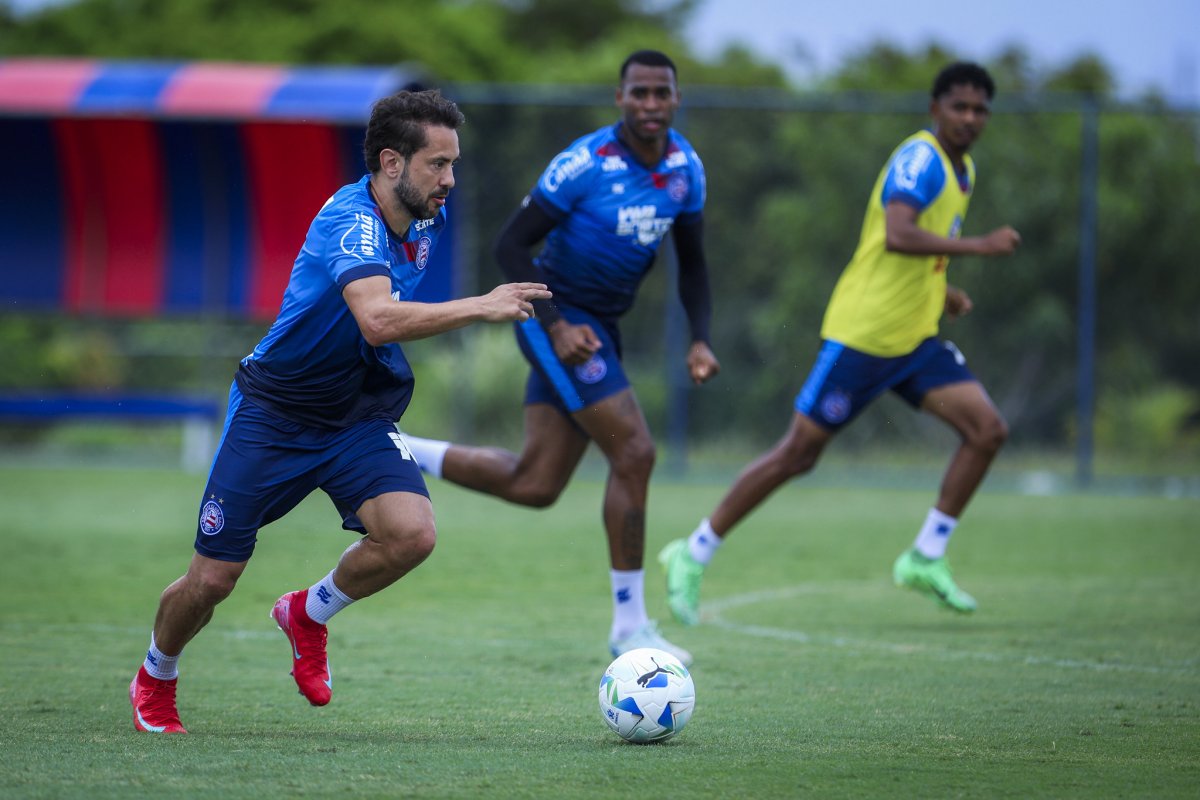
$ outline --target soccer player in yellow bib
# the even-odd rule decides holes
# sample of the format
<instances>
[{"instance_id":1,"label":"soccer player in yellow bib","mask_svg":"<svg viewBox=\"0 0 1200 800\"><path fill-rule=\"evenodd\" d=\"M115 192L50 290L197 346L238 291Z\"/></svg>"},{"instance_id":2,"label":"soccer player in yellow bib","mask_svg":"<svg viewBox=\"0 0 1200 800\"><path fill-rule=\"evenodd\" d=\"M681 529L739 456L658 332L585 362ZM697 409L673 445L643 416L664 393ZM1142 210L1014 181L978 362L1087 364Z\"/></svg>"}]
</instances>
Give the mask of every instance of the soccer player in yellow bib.
<instances>
[{"instance_id":1,"label":"soccer player in yellow bib","mask_svg":"<svg viewBox=\"0 0 1200 800\"><path fill-rule=\"evenodd\" d=\"M965 292L947 283L946 268L951 255L1010 255L1021 241L1018 233L1007 225L982 236L961 237L962 224L975 183L975 166L967 151L987 126L995 85L986 70L977 64L960 62L944 67L933 83L930 107L933 128L911 135L893 152L872 189L857 249L836 285L821 328L822 348L795 402L793 420L780 441L746 467L709 517L703 520L689 538L671 541L658 557L667 574L669 604L677 620L689 625L699 621L699 592L702 574L723 540L740 521L788 479L810 471L833 436L885 390L894 391L913 406L946 421L962 438L946 471L936 500L912 545L893 565L894 582L931 596L946 607L965 614L975 611L977 601L955 584L945 558L946 545L960 517L1007 436L1007 425L953 343L937 339L939 317L954 318L969 312L973 304Z\"/></svg>"}]
</instances>

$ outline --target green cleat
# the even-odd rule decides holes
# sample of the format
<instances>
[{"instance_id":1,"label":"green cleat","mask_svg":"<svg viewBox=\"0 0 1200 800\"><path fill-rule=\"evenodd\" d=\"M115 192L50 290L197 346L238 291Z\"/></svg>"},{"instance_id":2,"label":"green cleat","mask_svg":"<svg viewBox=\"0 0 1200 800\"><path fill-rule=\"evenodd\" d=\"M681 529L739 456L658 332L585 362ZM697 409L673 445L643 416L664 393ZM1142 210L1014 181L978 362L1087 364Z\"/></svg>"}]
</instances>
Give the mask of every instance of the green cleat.
<instances>
[{"instance_id":1,"label":"green cleat","mask_svg":"<svg viewBox=\"0 0 1200 800\"><path fill-rule=\"evenodd\" d=\"M957 586L952 577L946 558L930 559L920 554L914 549L910 549L901 555L894 564L893 573L894 580L897 586L905 586L932 597L945 607L961 613L973 613L977 607L976 600Z\"/></svg>"},{"instance_id":2,"label":"green cleat","mask_svg":"<svg viewBox=\"0 0 1200 800\"><path fill-rule=\"evenodd\" d=\"M668 604L674 617L681 623L689 626L699 624L699 599L700 583L705 567L694 559L691 555L687 539L676 539L667 544L659 554L658 559L666 575Z\"/></svg>"},{"instance_id":3,"label":"green cleat","mask_svg":"<svg viewBox=\"0 0 1200 800\"><path fill-rule=\"evenodd\" d=\"M650 620L641 627L620 640L610 640L609 645L610 653L614 658L625 652L632 650L644 648L651 648L664 651L677 659L685 666L691 666L693 659L691 653L683 648L668 641L660 634L654 621Z\"/></svg>"}]
</instances>

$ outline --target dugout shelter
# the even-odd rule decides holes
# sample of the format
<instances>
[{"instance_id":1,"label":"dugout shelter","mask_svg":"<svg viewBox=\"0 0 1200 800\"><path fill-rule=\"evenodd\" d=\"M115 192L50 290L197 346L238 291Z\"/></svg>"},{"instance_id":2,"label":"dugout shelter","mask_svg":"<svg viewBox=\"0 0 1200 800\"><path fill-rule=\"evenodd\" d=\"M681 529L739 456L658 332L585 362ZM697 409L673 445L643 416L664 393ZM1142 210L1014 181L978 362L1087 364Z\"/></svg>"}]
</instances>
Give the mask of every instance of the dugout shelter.
<instances>
[{"instance_id":1,"label":"dugout shelter","mask_svg":"<svg viewBox=\"0 0 1200 800\"><path fill-rule=\"evenodd\" d=\"M270 321L277 313L293 262L313 217L334 191L365 173L361 146L372 102L400 89L421 87L419 71L405 67L292 67L227 63L0 58L0 307L5 315L58 314L121 319L176 317ZM223 406L216 398L167 390L22 388L0 392L0 425L35 426L70 420L182 424L184 468L199 470L207 465ZM450 299L457 289L456 230L452 224L436 249L417 299L432 301Z\"/></svg>"},{"instance_id":2,"label":"dugout shelter","mask_svg":"<svg viewBox=\"0 0 1200 800\"><path fill-rule=\"evenodd\" d=\"M277 311L291 266L313 216L336 189L365 173L360 147L371 104L380 97L422 83L417 70L404 67L299 67L203 62L134 62L76 59L0 58L0 270L0 302L7 311L47 311L112 316L227 315L271 319ZM421 286L421 300L447 299L454 293L454 228L435 252L429 275Z\"/></svg>"}]
</instances>

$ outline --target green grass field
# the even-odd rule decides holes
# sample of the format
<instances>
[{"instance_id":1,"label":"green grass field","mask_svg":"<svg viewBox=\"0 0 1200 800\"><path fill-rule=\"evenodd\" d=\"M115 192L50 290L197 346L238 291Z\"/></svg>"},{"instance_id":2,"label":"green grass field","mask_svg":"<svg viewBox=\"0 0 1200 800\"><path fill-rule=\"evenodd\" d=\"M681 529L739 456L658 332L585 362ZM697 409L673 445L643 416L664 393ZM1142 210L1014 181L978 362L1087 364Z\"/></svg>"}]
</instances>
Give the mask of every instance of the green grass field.
<instances>
[{"instance_id":1,"label":"green grass field","mask_svg":"<svg viewBox=\"0 0 1200 800\"><path fill-rule=\"evenodd\" d=\"M668 620L657 565L648 575L648 604L667 635L693 651L698 707L687 729L663 746L629 746L608 731L597 713L597 684L607 662L608 580L599 521L601 483L581 480L553 509L532 512L432 482L440 529L439 547L428 562L398 585L343 612L330 627L335 700L322 710L307 706L290 682L287 644L267 616L275 597L321 577L349 541L326 498L317 495L261 534L258 551L238 588L182 658L179 705L189 736L159 737L133 733L126 690L147 644L158 592L185 568L202 476L147 470L45 470L0 468L0 572L5 590L0 606L1 796L6 798L547 797L1196 797L1200 780L1200 501L1080 495L1032 497L986 492L977 498L951 549L957 577L982 605L977 616L962 619L890 584L890 562L909 543L930 501L930 492L788 486L731 537L705 580L704 625L686 630ZM650 549L688 531L724 487L657 482L650 501Z\"/></svg>"}]
</instances>

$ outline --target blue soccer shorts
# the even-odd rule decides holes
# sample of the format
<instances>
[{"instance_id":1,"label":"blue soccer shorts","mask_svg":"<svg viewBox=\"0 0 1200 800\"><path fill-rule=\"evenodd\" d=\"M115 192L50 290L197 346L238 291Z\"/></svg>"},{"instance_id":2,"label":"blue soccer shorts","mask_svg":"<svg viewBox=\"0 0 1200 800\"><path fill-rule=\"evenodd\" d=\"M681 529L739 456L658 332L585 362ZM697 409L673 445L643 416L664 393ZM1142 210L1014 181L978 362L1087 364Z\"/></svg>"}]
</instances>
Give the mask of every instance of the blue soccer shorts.
<instances>
[{"instance_id":1,"label":"blue soccer shorts","mask_svg":"<svg viewBox=\"0 0 1200 800\"><path fill-rule=\"evenodd\" d=\"M827 430L836 431L847 424L887 389L893 391L915 408L919 407L925 395L932 389L955 383L975 380L961 353L953 343L930 337L907 355L896 357L882 357L872 356L828 339L824 341L809 376L795 399L794 408Z\"/></svg>"},{"instance_id":2,"label":"blue soccer shorts","mask_svg":"<svg viewBox=\"0 0 1200 800\"><path fill-rule=\"evenodd\" d=\"M532 368L526 387L525 404L548 403L568 415L593 405L629 387L630 383L623 369L619 333L615 326L589 313L573 307L559 306L560 315L573 325L588 324L602 342L601 348L583 365L564 365L556 356L552 341L536 319L532 318L516 325L517 340L522 352Z\"/></svg>"},{"instance_id":3,"label":"blue soccer shorts","mask_svg":"<svg viewBox=\"0 0 1200 800\"><path fill-rule=\"evenodd\" d=\"M420 469L391 421L369 418L342 430L319 429L283 419L244 399L235 385L231 391L229 409L222 438L203 495L195 543L195 552L213 559L234 562L247 561L254 550L258 530L288 513L318 487L330 497L342 519L342 528L360 533L367 532L355 513L365 500L390 492L410 492L429 497Z\"/></svg>"}]
</instances>

